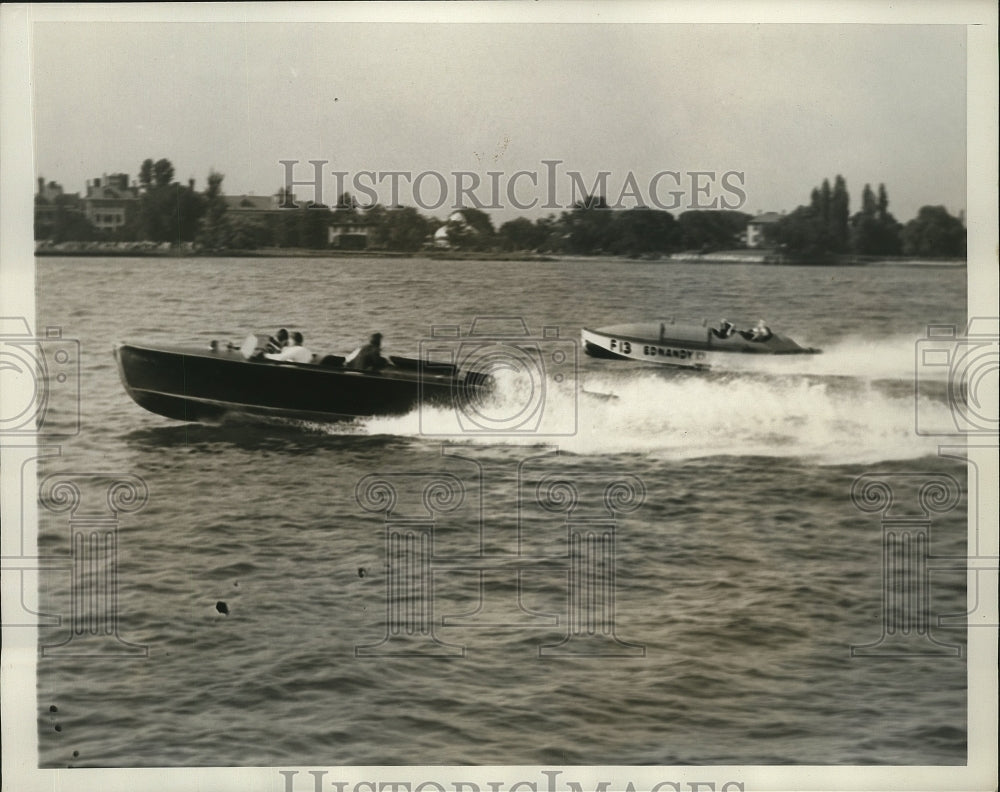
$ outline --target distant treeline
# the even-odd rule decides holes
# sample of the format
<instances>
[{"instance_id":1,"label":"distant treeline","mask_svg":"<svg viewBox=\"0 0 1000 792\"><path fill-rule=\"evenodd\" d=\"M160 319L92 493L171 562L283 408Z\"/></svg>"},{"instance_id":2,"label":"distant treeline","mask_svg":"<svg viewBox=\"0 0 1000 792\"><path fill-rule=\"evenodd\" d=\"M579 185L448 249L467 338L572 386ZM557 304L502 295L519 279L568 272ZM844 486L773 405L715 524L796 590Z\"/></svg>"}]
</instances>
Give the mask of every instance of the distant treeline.
<instances>
[{"instance_id":1,"label":"distant treeline","mask_svg":"<svg viewBox=\"0 0 1000 792\"><path fill-rule=\"evenodd\" d=\"M120 203L126 207L124 222L113 230L99 229L89 221L78 196L59 195L51 201L36 195L36 238L55 242L82 241L189 243L206 252L280 247L318 249L333 247L410 252L436 247L461 252L498 252L531 251L543 254L596 254L651 257L686 251L704 253L745 247L750 214L731 210L690 210L678 214L646 208L611 209L603 196L586 196L569 210L533 220L521 217L495 227L489 214L473 207L456 211L446 219L425 216L412 207L374 205L363 209L351 194L343 193L333 207L318 205L278 208L291 203L285 190L277 190L274 208L249 211L231 208L222 193L223 174L209 173L204 191L195 191L193 179L185 186L175 181L171 161L146 159L139 169L138 186ZM844 254L884 256L899 255L964 257L966 236L964 225L943 207L926 206L904 226L888 212L888 196L883 184L876 194L865 184L861 209L851 216L846 183L838 174L832 187L828 180L812 191L810 202L762 227L764 245L788 256L816 260Z\"/></svg>"},{"instance_id":2,"label":"distant treeline","mask_svg":"<svg viewBox=\"0 0 1000 792\"><path fill-rule=\"evenodd\" d=\"M850 201L844 177L836 175L832 188L828 179L812 191L809 204L802 206L764 228L764 237L768 244L792 255L808 259L820 259L842 254L877 256L964 257L966 253L966 230L961 219L950 215L944 206L923 206L916 217L903 225L888 211L889 199L884 184L879 184L877 196L868 183L863 188L861 210L852 215L848 212Z\"/></svg>"}]
</instances>

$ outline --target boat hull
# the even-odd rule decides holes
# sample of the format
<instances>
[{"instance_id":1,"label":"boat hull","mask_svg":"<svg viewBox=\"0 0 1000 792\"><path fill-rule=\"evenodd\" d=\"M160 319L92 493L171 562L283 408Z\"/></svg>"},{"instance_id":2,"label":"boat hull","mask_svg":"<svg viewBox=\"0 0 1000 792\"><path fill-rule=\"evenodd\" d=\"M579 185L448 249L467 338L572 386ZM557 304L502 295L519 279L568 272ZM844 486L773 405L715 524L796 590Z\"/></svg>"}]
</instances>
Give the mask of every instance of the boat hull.
<instances>
[{"instance_id":1,"label":"boat hull","mask_svg":"<svg viewBox=\"0 0 1000 792\"><path fill-rule=\"evenodd\" d=\"M582 328L581 340L588 355L601 358L637 361L693 369L708 369L736 355L769 355L814 354L821 350L801 346L786 336L773 334L765 341L754 341L738 333L723 339L705 325L682 324L671 322L643 322L610 326L596 329Z\"/></svg>"},{"instance_id":2,"label":"boat hull","mask_svg":"<svg viewBox=\"0 0 1000 792\"><path fill-rule=\"evenodd\" d=\"M114 350L120 376L127 393L140 406L149 411L176 420L195 422L216 422L230 416L250 416L334 422L381 415L403 415L421 404L459 405L486 387L480 380L429 364L390 368L374 373L310 364L277 363L244 359L238 351L225 349L203 351L179 348L157 348L121 343Z\"/></svg>"}]
</instances>

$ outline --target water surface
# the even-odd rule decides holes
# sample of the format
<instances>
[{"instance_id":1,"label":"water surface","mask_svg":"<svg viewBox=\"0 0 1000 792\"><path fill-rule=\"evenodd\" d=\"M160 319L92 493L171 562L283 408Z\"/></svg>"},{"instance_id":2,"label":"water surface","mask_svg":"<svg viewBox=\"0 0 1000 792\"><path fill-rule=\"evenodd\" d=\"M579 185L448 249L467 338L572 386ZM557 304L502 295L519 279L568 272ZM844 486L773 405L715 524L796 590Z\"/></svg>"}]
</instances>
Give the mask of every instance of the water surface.
<instances>
[{"instance_id":1,"label":"water surface","mask_svg":"<svg viewBox=\"0 0 1000 792\"><path fill-rule=\"evenodd\" d=\"M936 440L915 433L914 377L929 421L949 420L944 373L914 369L915 346L930 324L965 324L964 268L856 268L644 263L594 259L545 263L355 259L47 259L37 262L38 326L59 326L82 345L80 431L38 473L135 475L149 488L146 508L119 517L119 635L149 652L139 657L43 656L38 663L40 759L42 767L399 764L964 764L966 748L966 663L958 656L852 657L851 646L877 642L883 632L881 515L859 511L850 498L860 475L954 477L961 489L958 505L932 520L933 553L964 555L965 466L937 454ZM344 353L379 329L388 353L415 355L441 328L489 315L524 316L534 343L567 353L546 361L543 421L561 435L449 436L456 416L442 409L351 425L187 426L144 412L127 398L114 367L111 344L122 339L198 346L283 327L302 330L313 351ZM743 361L706 375L585 358L575 346L581 327L668 316L683 320L766 321L823 356ZM385 515L363 509L355 488L373 473L393 478L401 495L390 520L433 516L433 590L395 592L395 606L432 607L432 632L441 656L384 656L393 555L387 554ZM588 625L571 622L570 591L596 576L595 567L574 567L571 537L589 525L614 528L613 610L597 611L592 629L604 648L576 655L566 636L589 636ZM929 606L934 616L964 611L965 575L957 571L934 573ZM555 479L574 482L581 500L571 516L539 505L540 486ZM450 511L425 510L420 487L434 478L460 482L461 503ZM641 506L610 515L602 497L608 481L641 482ZM64 570L43 578L43 609L69 615L70 582ZM55 553L68 549L67 517L44 512L39 549ZM934 627L935 641L962 648L965 629ZM67 639L69 618L41 630L43 645ZM508 382L510 405L524 397Z\"/></svg>"}]
</instances>

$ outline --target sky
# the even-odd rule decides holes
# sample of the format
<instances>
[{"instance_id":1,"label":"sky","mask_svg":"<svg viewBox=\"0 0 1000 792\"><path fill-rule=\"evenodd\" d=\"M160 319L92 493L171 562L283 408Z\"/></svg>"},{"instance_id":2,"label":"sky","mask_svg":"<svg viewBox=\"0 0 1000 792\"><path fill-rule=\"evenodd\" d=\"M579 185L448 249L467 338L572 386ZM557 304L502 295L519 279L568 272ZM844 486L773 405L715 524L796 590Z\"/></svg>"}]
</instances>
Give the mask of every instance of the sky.
<instances>
[{"instance_id":1,"label":"sky","mask_svg":"<svg viewBox=\"0 0 1000 792\"><path fill-rule=\"evenodd\" d=\"M193 177L200 190L210 169L223 173L226 194L272 194L285 180L283 160L297 160L293 179L312 182L311 159L324 161L323 200L336 200L335 170L346 173L345 189L358 177L387 203L390 181L358 176L361 171L445 174L446 204L428 213L443 217L458 196L452 173L468 170L482 179L476 195L498 220L547 214L548 185L555 184L557 205L569 202L570 170L589 188L602 170L608 173L606 195L615 199L635 179L624 206L656 198L675 213L714 204L749 212L792 211L826 178L844 175L856 212L864 184L886 184L892 214L905 223L924 205L944 205L954 214L966 210L966 34L959 25L778 24L364 23L340 20L337 8L316 10L320 22L38 22L32 26L32 102L35 174L82 193L87 179L117 171L136 176L143 159L170 159L181 182ZM433 206L440 191L435 178L421 182L422 206ZM514 195L528 210L514 207L506 190L513 174L523 170L538 176L519 177ZM403 176L400 202L414 204ZM306 184L295 188L299 196L313 197ZM501 189L494 200L491 177Z\"/></svg>"}]
</instances>

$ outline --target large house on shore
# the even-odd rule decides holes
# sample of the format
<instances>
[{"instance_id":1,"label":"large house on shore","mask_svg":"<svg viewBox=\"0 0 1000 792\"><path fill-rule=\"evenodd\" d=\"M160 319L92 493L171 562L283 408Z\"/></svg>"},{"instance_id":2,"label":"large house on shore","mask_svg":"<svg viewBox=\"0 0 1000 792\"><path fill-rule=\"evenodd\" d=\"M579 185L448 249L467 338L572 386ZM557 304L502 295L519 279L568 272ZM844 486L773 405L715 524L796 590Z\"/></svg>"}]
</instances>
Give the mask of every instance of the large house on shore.
<instances>
[{"instance_id":1,"label":"large house on shore","mask_svg":"<svg viewBox=\"0 0 1000 792\"><path fill-rule=\"evenodd\" d=\"M79 194L67 194L61 184L54 181L46 182L43 176L37 179L38 190L35 196L35 202L34 210L36 237L47 237L51 235L60 209L82 214L82 206Z\"/></svg>"},{"instance_id":2,"label":"large house on shore","mask_svg":"<svg viewBox=\"0 0 1000 792\"><path fill-rule=\"evenodd\" d=\"M114 233L126 225L139 205L139 188L134 184L130 184L128 174L116 173L87 180L85 194L81 197L78 193L68 194L59 183L52 181L46 182L43 176L38 178L38 190L35 196L35 219L36 231L44 237L51 233L60 212L81 215L99 232Z\"/></svg>"},{"instance_id":3,"label":"large house on shore","mask_svg":"<svg viewBox=\"0 0 1000 792\"><path fill-rule=\"evenodd\" d=\"M372 222L367 220L361 214L335 211L328 228L328 242L330 247L348 250L362 250L368 247L370 233L374 227Z\"/></svg>"},{"instance_id":4,"label":"large house on shore","mask_svg":"<svg viewBox=\"0 0 1000 792\"><path fill-rule=\"evenodd\" d=\"M783 215L777 212L765 212L754 217L748 222L746 232L746 246L749 248L756 248L767 247L766 232L767 228L780 220Z\"/></svg>"},{"instance_id":5,"label":"large house on shore","mask_svg":"<svg viewBox=\"0 0 1000 792\"><path fill-rule=\"evenodd\" d=\"M113 233L124 226L138 206L139 190L137 186L129 184L128 174L118 173L88 180L86 184L86 193L82 200L84 215L98 231Z\"/></svg>"},{"instance_id":6,"label":"large house on shore","mask_svg":"<svg viewBox=\"0 0 1000 792\"><path fill-rule=\"evenodd\" d=\"M290 204L297 204L296 196L292 193L281 190L270 196L242 195L223 195L227 213L230 217L242 216L248 219L267 223L269 218L288 213ZM327 230L327 240L329 247L350 250L361 250L367 248L373 224L358 213L334 211L329 211L330 220Z\"/></svg>"}]
</instances>

